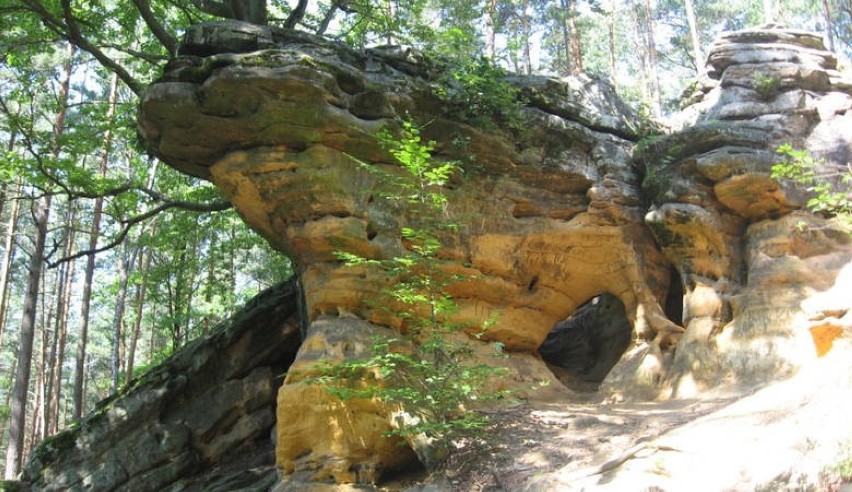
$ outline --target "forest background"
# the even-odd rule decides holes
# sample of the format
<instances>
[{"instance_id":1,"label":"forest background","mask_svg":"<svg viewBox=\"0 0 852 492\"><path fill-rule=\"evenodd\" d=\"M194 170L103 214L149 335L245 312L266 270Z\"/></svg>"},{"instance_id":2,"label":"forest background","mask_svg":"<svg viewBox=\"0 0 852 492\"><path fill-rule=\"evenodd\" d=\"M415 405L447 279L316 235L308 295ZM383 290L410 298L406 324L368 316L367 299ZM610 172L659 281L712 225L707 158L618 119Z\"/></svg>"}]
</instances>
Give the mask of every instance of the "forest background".
<instances>
[{"instance_id":1,"label":"forest background","mask_svg":"<svg viewBox=\"0 0 852 492\"><path fill-rule=\"evenodd\" d=\"M30 450L40 441L78 420L97 402L189 342L205 334L258 291L293 274L290 262L247 228L212 184L180 174L146 154L135 132L137 96L175 52L180 33L188 26L211 18L219 3L209 0L0 0L0 453L6 457L6 478L14 478ZM408 45L455 64L451 75L464 85L487 84L494 72L487 63L515 73L562 76L583 74L607 81L644 117L662 118L678 109L682 91L701 74L705 51L719 33L772 21L825 34L826 43L848 67L852 46L852 0L396 0L269 0L268 23L325 35L356 47L384 44Z\"/></svg>"}]
</instances>

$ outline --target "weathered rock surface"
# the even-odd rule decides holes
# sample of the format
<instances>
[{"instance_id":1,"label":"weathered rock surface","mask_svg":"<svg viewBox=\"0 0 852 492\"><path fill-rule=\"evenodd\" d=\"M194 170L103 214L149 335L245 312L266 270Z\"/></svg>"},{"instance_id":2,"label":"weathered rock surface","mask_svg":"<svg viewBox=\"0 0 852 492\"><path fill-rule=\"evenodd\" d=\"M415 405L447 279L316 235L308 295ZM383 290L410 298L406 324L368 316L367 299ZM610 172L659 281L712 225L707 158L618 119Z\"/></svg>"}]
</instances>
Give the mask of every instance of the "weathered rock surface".
<instances>
[{"instance_id":1,"label":"weathered rock surface","mask_svg":"<svg viewBox=\"0 0 852 492\"><path fill-rule=\"evenodd\" d=\"M632 329L624 311L624 305L612 294L604 293L581 307L568 319L556 325L539 349L539 353L547 363L558 368L554 371L568 388L578 391L595 391L630 345L632 337Z\"/></svg>"},{"instance_id":2,"label":"weathered rock surface","mask_svg":"<svg viewBox=\"0 0 852 492\"><path fill-rule=\"evenodd\" d=\"M681 272L685 290L683 323L687 329L676 350L670 371L672 390L679 396L692 396L723 381L751 384L789 374L816 357L807 318L820 315L803 308L808 299L830 288L841 269L852 261L852 242L846 225L799 210L809 195L799 184L771 179L771 165L783 159L774 150L785 143L835 165L852 161L852 91L836 68L836 58L824 49L820 36L788 29L765 28L728 33L709 51L707 75L680 116L685 128L651 143L636 156L646 166L645 186L655 203L645 218L667 258ZM852 307L849 301L838 301L834 313L842 315Z\"/></svg>"},{"instance_id":3,"label":"weathered rock surface","mask_svg":"<svg viewBox=\"0 0 852 492\"><path fill-rule=\"evenodd\" d=\"M507 386L524 389L544 380L561 389L536 352L553 328L591 298L606 292L622 303L634 340L602 384L603 392L614 397L680 398L725 385L757 386L807 366L832 347L832 339L850 336L852 307L837 275L852 263L849 229L839 222L802 211L807 191L769 178L777 145L787 142L834 162L850 161L850 88L818 37L798 31L769 28L727 34L709 53L710 68L680 117L680 130L641 144L634 157L636 117L604 86L587 79L512 78L526 98L526 131L519 133L497 127L485 131L445 117L447 106L431 90L439 66L401 48L359 51L308 36L231 23L205 25L188 32L184 55L170 63L161 79L145 92L140 110L140 131L150 151L181 171L212 180L222 189L248 223L296 261L305 293L308 337L278 394L276 457L284 473L301 480L372 482L414 458L384 437L388 417L376 402L340 401L303 379L315 362L357 356L372 335L398 328L400 323L371 304L388 280L377 271L344 267L332 253L343 250L374 258L390 257L404 248L398 230L409 222L403 207L382 199L376 176L351 158L388 170L391 160L373 138L379 128L405 116L425 124L425 134L437 142L436 158L463 160L465 168L449 189L448 219L461 225L457 234L443 239L447 268L467 276L451 288L461 307L460 318L476 324L499 315L485 337L509 348ZM683 282L683 316L663 310L673 267ZM190 428L160 433L181 443L180 433L203 433L213 425L203 419ZM193 447L196 461L216 451ZM545 399L553 396L526 392L525 397Z\"/></svg>"},{"instance_id":4,"label":"weathered rock surface","mask_svg":"<svg viewBox=\"0 0 852 492\"><path fill-rule=\"evenodd\" d=\"M283 374L290 365L301 342L297 290L293 281L266 290L229 320L219 325L207 339L194 342L151 371L136 379L122 393L104 401L77 426L48 439L37 449L25 469L24 478L35 490L54 491L124 491L203 490L208 491L267 490L275 483L277 476L269 435L275 421L275 395Z\"/></svg>"},{"instance_id":5,"label":"weathered rock surface","mask_svg":"<svg viewBox=\"0 0 852 492\"><path fill-rule=\"evenodd\" d=\"M463 160L466 170L450 184L448 219L461 225L456 235L443 238L446 269L465 275L451 290L462 306L460 317L475 323L500 315L485 337L508 348L508 376L496 382L529 402L491 410L497 418L486 450L463 449L454 475L409 490L470 490L470 483L507 490L643 489L666 490L804 490L839 487L846 478L825 473L852 444L849 391L852 360L852 243L848 224L802 210L808 191L768 176L779 144L789 143L831 163L848 163L852 154L852 87L816 35L771 27L726 34L708 55L710 66L678 118L677 131L636 144L637 118L604 86L590 79L510 78L524 96L528 130L518 133L495 126L486 131L445 117L448 107L431 90L441 66L404 49L354 50L305 35L229 21L202 25L188 32L181 54L146 92L140 110L140 131L152 152L182 171L211 180L223 189L249 224L296 261L304 287L304 343L293 283L266 292L207 341L195 343L103 404L79 426L43 444L28 464L25 479L37 490L336 490L329 482L374 482L414 462L416 453L384 435L389 428L388 410L377 401L336 399L319 385L305 383L317 364L366 354L375 336L392 336L401 323L371 304L388 280L376 270L344 268L332 254L341 249L380 259L403 249L398 230L411 220L400 205L383 201L375 175L353 162L352 155L371 166L390 169L390 157L375 143L374 132L403 115L424 123L427 136L437 141L437 158ZM580 390L601 384L600 403L572 394L559 383L542 358L562 368L553 371ZM661 403L636 402L636 398L671 399ZM755 390L789 374L792 379Z\"/></svg>"},{"instance_id":6,"label":"weathered rock surface","mask_svg":"<svg viewBox=\"0 0 852 492\"><path fill-rule=\"evenodd\" d=\"M269 30L277 47L242 53L216 53L218 40L203 49L193 40L193 52L207 54L206 58L186 56L174 62L161 80L147 89L140 110L140 129L152 152L180 170L212 180L222 189L248 223L296 261L305 293L308 322L325 315L349 314L377 325L399 326L372 303L387 282L378 271L345 267L333 254L340 249L369 257L390 257L402 250L400 228L409 220L399 205L382 199L375 174L359 165L351 157L387 169L391 161L374 138L378 129L406 116L423 123L426 136L437 141L436 158L464 160L466 171L455 178L449 192L448 219L461 225L457 235L445 238L443 255L449 267L470 279L450 287L461 308L459 318L478 327L496 315L497 323L486 332L485 339L502 343L512 354L504 364L513 371L505 384L525 389L536 384L528 378L554 379L542 361L533 355L555 324L598 293L607 292L617 296L642 344L682 330L660 308L668 290L669 268L643 221L646 205L640 188L641 174L630 162L635 117L606 86L584 78L567 81L539 78L514 80L531 101L524 109L528 130L521 135L496 127L486 131L444 117L446 106L430 87L436 69L405 50L354 51L344 46ZM287 472L344 480L374 481L400 454L382 435L382 426L369 424L372 433L360 428L361 448L353 448L335 427L318 423L338 420L336 411L317 404L318 391L291 375L281 390L277 459ZM306 415L316 419L308 440L283 438L303 431L294 417ZM631 382L638 387L655 387L654 376Z\"/></svg>"}]
</instances>

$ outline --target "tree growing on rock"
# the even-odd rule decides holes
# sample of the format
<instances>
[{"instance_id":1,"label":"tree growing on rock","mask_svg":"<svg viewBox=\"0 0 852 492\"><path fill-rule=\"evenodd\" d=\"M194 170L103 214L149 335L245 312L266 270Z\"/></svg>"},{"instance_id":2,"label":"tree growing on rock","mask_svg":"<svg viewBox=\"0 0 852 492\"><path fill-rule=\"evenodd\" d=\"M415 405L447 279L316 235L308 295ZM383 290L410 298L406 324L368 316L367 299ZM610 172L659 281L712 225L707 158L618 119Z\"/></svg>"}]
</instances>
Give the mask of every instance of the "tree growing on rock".
<instances>
[{"instance_id":1,"label":"tree growing on rock","mask_svg":"<svg viewBox=\"0 0 852 492\"><path fill-rule=\"evenodd\" d=\"M356 398L379 399L392 410L392 433L406 439L427 468L432 468L447 458L459 440L476 436L487 425L487 417L472 410L479 402L501 397L504 393L487 389L489 379L498 374L500 370L480 362L474 347L462 332L466 327L451 320L459 307L446 289L458 276L446 270L440 257L441 235L453 232L456 226L448 220L444 188L457 170L456 162L442 162L432 158L436 142L423 142L417 125L405 121L398 137L386 129L378 137L399 166L400 173L379 171L386 186L385 198L405 205L409 224L400 230L404 252L388 259L372 259L346 252L339 252L338 257L349 265L372 267L385 273L392 281L375 305L403 323L397 338L375 340L371 357L328 366L315 382L325 384L334 395L345 400ZM369 373L378 374L376 384L369 383ZM360 379L368 384L353 386L351 381ZM501 347L498 343L494 355L500 355Z\"/></svg>"}]
</instances>

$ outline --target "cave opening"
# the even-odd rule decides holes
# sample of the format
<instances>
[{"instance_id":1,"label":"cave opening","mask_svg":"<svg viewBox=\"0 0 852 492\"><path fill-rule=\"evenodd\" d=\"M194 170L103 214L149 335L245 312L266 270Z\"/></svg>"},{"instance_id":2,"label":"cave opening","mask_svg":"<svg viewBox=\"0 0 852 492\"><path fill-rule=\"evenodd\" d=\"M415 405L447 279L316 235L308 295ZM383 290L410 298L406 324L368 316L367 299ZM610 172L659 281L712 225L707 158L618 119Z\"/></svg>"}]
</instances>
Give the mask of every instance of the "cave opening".
<instances>
[{"instance_id":1,"label":"cave opening","mask_svg":"<svg viewBox=\"0 0 852 492\"><path fill-rule=\"evenodd\" d=\"M632 327L626 315L624 304L614 294L602 293L594 297L578 308L572 316L556 324L539 348L539 353L555 376L569 389L580 392L592 392L597 391L601 383L629 347L632 339Z\"/></svg>"},{"instance_id":2,"label":"cave opening","mask_svg":"<svg viewBox=\"0 0 852 492\"><path fill-rule=\"evenodd\" d=\"M670 277L669 290L663 307L666 315L670 320L680 325L683 323L684 295L684 286L682 281L682 277L676 268L670 267Z\"/></svg>"}]
</instances>

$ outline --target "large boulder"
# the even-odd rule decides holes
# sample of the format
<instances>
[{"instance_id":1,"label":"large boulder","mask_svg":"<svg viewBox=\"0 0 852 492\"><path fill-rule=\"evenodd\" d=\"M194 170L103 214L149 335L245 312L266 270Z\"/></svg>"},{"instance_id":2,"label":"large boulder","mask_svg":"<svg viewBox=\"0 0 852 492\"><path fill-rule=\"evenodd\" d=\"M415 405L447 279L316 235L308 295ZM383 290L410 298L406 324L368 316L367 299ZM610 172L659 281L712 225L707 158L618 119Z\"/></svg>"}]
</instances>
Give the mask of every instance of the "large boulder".
<instances>
[{"instance_id":1,"label":"large boulder","mask_svg":"<svg viewBox=\"0 0 852 492\"><path fill-rule=\"evenodd\" d=\"M268 289L231 318L213 329L209 337L193 342L155 368L133 380L121 393L99 403L96 409L78 424L48 439L38 446L24 470L23 479L36 490L51 491L83 490L100 491L121 490L136 491L189 490L228 491L235 490L266 490L277 480L269 435L275 421L276 392L282 375L290 365L301 342L298 308L298 291L293 281Z\"/></svg>"}]
</instances>

